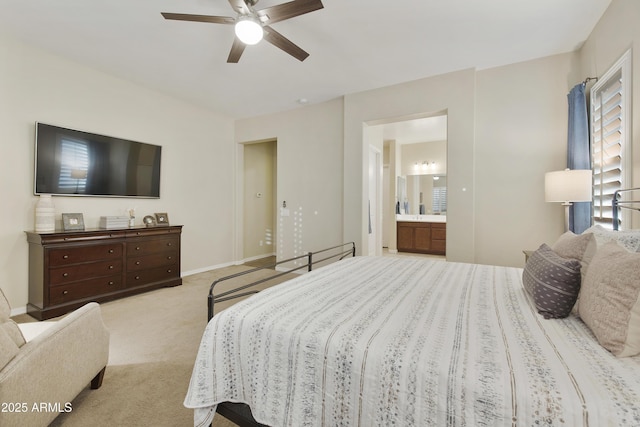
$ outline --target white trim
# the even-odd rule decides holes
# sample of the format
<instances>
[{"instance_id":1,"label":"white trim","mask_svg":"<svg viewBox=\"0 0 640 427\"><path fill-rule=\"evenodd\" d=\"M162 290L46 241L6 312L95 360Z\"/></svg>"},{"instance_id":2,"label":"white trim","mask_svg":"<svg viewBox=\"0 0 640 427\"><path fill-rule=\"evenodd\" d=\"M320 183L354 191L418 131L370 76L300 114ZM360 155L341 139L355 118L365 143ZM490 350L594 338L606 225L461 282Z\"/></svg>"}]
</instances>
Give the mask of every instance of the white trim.
<instances>
[{"instance_id":1,"label":"white trim","mask_svg":"<svg viewBox=\"0 0 640 427\"><path fill-rule=\"evenodd\" d=\"M232 266L236 266L244 263L241 261L233 261L225 263L209 266L192 270L182 272L181 277L191 276L192 275L210 271L213 270L227 267Z\"/></svg>"},{"instance_id":2,"label":"white trim","mask_svg":"<svg viewBox=\"0 0 640 427\"><path fill-rule=\"evenodd\" d=\"M26 314L27 312L26 306L22 306L24 307L14 308L16 309L11 309L10 313L10 317L17 316L17 315Z\"/></svg>"},{"instance_id":3,"label":"white trim","mask_svg":"<svg viewBox=\"0 0 640 427\"><path fill-rule=\"evenodd\" d=\"M632 70L632 50L630 48L600 77L590 90L590 99L591 97L589 128L590 137L593 138L593 115L595 94L601 91L603 87L611 81L617 73L621 72L622 88L622 96L621 103L622 107L623 141L621 149L622 164L621 185L622 189L632 187L633 157L632 148L633 144L632 133L632 83L633 79ZM631 211L627 210L622 210L620 218L624 228L626 224L631 224Z\"/></svg>"},{"instance_id":4,"label":"white trim","mask_svg":"<svg viewBox=\"0 0 640 427\"><path fill-rule=\"evenodd\" d=\"M276 256L276 252L272 252L272 253L257 255L252 257L246 258L245 258L240 262L241 264L244 263L253 261L268 257L275 256Z\"/></svg>"}]
</instances>

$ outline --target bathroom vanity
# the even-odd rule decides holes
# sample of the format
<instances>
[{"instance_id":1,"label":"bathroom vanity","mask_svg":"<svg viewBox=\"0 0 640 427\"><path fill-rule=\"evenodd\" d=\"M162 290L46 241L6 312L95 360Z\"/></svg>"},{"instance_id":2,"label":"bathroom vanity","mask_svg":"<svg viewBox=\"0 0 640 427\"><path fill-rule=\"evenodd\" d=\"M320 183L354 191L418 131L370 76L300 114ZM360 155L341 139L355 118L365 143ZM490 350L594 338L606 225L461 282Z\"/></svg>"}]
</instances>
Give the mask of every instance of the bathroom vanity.
<instances>
[{"instance_id":1,"label":"bathroom vanity","mask_svg":"<svg viewBox=\"0 0 640 427\"><path fill-rule=\"evenodd\" d=\"M397 215L397 249L401 252L406 252L430 254L442 255L446 255L446 216L442 215Z\"/></svg>"}]
</instances>

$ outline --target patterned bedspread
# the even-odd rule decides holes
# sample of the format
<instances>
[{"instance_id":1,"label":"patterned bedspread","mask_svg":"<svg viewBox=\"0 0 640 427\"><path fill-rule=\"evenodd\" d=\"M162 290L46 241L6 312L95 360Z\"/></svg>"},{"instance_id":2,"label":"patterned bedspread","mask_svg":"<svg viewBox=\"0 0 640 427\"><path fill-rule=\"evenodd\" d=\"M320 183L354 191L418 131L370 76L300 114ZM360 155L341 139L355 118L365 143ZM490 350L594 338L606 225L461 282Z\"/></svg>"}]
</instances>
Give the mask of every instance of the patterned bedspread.
<instances>
[{"instance_id":1,"label":"patterned bedspread","mask_svg":"<svg viewBox=\"0 0 640 427\"><path fill-rule=\"evenodd\" d=\"M329 426L360 427L381 426L640 426L640 357L617 359L599 345L587 327L576 317L546 320L536 313L521 284L522 269L426 260L418 258L356 257L327 266L262 292L219 313L209 323L204 333L184 405L195 409L194 422L198 427L210 424L218 402L227 401L248 403L257 421L274 427Z\"/></svg>"}]
</instances>

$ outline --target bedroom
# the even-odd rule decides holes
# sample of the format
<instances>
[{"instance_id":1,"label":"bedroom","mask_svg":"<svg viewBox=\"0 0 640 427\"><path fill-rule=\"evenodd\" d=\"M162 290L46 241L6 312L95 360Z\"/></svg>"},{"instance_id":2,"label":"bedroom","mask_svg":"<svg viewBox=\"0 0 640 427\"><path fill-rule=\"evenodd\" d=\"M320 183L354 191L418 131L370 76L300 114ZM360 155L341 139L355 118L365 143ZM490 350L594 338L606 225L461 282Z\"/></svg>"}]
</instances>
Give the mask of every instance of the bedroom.
<instances>
[{"instance_id":1,"label":"bedroom","mask_svg":"<svg viewBox=\"0 0 640 427\"><path fill-rule=\"evenodd\" d=\"M480 70L468 69L365 92L285 112L235 120L108 75L6 37L0 38L2 107L0 117L4 210L0 226L1 284L14 308L24 307L27 300L27 246L23 231L32 228L35 199L32 195L33 122L38 121L57 123L159 144L166 148L161 200L136 201L136 210L142 214L167 211L173 223L185 224L183 239L183 275L233 263L242 258L235 219L237 194L233 185L238 143L278 137L281 177L278 192L295 206L304 206L306 212L319 211L319 217L306 217L304 244L316 249L344 240L361 241L365 223L362 182L362 123L448 109L450 122L451 175L456 168L458 177L451 186L470 190L451 195L451 246L447 253L452 260L502 265L523 266L522 250L553 240L562 233L562 208L543 202L543 173L564 168L566 132L566 93L571 86L588 76L601 74L628 49L640 41L635 24L640 13L637 1L614 0L580 50L500 67ZM128 200L67 198L56 200L57 212L84 212L86 221L96 223L100 215L117 215L131 206ZM640 130L640 110L633 111L634 166L640 165L640 150L636 149ZM634 84L633 104L640 100L640 84ZM337 169L339 173L325 176L325 171ZM354 166L341 172L343 163ZM634 187L640 184L636 173ZM634 54L635 70L639 60ZM503 161L507 152L511 161ZM302 189L301 180L310 190Z\"/></svg>"}]
</instances>

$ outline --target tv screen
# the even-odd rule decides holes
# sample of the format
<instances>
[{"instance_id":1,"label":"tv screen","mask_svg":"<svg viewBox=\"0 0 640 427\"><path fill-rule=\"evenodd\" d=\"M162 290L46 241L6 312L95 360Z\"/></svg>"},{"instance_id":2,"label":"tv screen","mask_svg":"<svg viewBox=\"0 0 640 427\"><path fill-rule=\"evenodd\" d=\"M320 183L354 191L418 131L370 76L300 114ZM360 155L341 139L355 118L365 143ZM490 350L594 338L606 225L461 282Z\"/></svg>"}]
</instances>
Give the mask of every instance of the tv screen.
<instances>
[{"instance_id":1,"label":"tv screen","mask_svg":"<svg viewBox=\"0 0 640 427\"><path fill-rule=\"evenodd\" d=\"M161 153L161 146L127 140L64 128L36 122L35 175L35 194L47 194L77 196L134 197L159 198Z\"/></svg>"}]
</instances>

